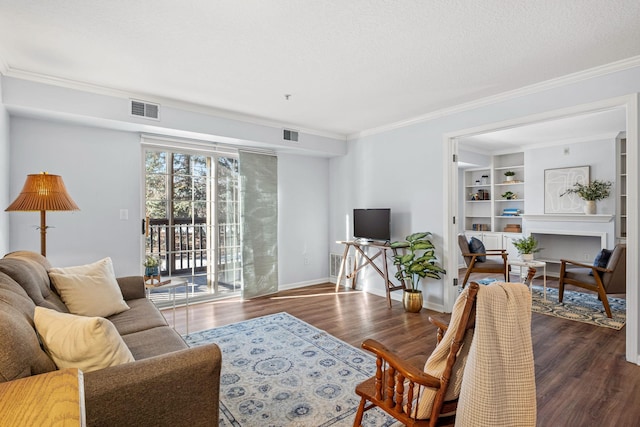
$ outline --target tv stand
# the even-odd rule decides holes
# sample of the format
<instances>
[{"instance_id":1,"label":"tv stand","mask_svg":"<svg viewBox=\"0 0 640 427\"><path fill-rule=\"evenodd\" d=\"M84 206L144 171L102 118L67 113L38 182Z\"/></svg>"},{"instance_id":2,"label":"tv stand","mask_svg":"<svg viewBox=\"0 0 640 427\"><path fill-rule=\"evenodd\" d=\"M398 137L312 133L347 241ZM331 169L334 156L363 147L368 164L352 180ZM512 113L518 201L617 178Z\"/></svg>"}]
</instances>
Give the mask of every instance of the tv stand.
<instances>
[{"instance_id":1,"label":"tv stand","mask_svg":"<svg viewBox=\"0 0 640 427\"><path fill-rule=\"evenodd\" d=\"M398 249L390 246L389 242L374 242L359 240L355 241L337 241L337 243L345 245L345 247L336 284L336 292L338 291L343 278L351 279L351 288L356 290L358 272L370 264L384 280L387 300L389 308L391 308L391 303L390 292L406 288L403 280L399 286L389 280L388 263L388 250L394 256L398 254ZM352 247L355 252L355 262L352 267L351 271L347 272L347 258ZM382 255L382 270L375 264L374 260ZM369 256L365 250L367 248L372 248L378 250L373 256Z\"/></svg>"}]
</instances>

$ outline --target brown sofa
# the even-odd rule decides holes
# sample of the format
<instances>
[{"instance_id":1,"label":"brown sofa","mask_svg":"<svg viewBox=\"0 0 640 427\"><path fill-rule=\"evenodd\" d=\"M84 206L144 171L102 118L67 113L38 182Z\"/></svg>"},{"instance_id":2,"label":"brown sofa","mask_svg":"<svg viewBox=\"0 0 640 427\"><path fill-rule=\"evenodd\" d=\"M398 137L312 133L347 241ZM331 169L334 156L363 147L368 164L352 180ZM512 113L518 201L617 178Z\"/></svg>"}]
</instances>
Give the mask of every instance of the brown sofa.
<instances>
[{"instance_id":1,"label":"brown sofa","mask_svg":"<svg viewBox=\"0 0 640 427\"><path fill-rule=\"evenodd\" d=\"M136 361L83 374L87 426L217 426L219 418L219 390L221 355L218 345L212 344L190 349L179 335L169 326L161 313L145 296L144 284L141 277L117 278L124 298L131 309L107 318L113 323ZM41 346L34 328L33 316L36 305L68 313L64 303L53 289L47 272L51 267L47 259L36 253L21 251L8 254L0 261L0 382L9 381L58 369Z\"/></svg>"}]
</instances>

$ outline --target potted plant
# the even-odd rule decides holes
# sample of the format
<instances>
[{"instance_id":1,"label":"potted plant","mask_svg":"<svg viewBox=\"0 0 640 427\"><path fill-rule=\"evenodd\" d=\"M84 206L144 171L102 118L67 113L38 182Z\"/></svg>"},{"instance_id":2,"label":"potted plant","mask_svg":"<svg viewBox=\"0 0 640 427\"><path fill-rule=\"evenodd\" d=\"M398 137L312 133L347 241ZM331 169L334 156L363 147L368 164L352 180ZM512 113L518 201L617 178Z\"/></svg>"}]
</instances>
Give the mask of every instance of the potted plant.
<instances>
[{"instance_id":1,"label":"potted plant","mask_svg":"<svg viewBox=\"0 0 640 427\"><path fill-rule=\"evenodd\" d=\"M523 261L529 261L533 260L533 254L538 252L543 248L538 248L538 244L537 240L532 235L528 235L530 236L514 240L513 243L514 246L517 250L521 257Z\"/></svg>"},{"instance_id":2,"label":"potted plant","mask_svg":"<svg viewBox=\"0 0 640 427\"><path fill-rule=\"evenodd\" d=\"M398 266L398 271L394 276L401 282L409 287L404 290L403 297L403 305L406 311L411 312L419 312L422 308L423 301L422 292L419 288L419 283L420 279L429 278L440 279L442 274L446 274L446 272L438 263L435 254L435 247L428 238L432 234L429 232L419 232L407 236L405 241L396 241L391 244L391 248L396 249L402 249L402 253L394 256L394 265Z\"/></svg>"},{"instance_id":3,"label":"potted plant","mask_svg":"<svg viewBox=\"0 0 640 427\"><path fill-rule=\"evenodd\" d=\"M506 176L506 181L513 181L515 176L515 172L510 170L508 170L504 172L505 178Z\"/></svg>"},{"instance_id":4,"label":"potted plant","mask_svg":"<svg viewBox=\"0 0 640 427\"><path fill-rule=\"evenodd\" d=\"M594 180L586 185L577 182L573 187L566 190L561 196L568 194L576 194L585 201L585 214L596 214L596 201L608 198L610 195L612 183L611 181Z\"/></svg>"},{"instance_id":5,"label":"potted plant","mask_svg":"<svg viewBox=\"0 0 640 427\"><path fill-rule=\"evenodd\" d=\"M515 199L517 198L517 194L510 191L507 191L500 196L504 198L505 199L510 200Z\"/></svg>"},{"instance_id":6,"label":"potted plant","mask_svg":"<svg viewBox=\"0 0 640 427\"><path fill-rule=\"evenodd\" d=\"M146 255L144 263L143 261L143 265L145 268L145 274L143 275L150 277L159 275L159 260L155 257L151 255Z\"/></svg>"}]
</instances>

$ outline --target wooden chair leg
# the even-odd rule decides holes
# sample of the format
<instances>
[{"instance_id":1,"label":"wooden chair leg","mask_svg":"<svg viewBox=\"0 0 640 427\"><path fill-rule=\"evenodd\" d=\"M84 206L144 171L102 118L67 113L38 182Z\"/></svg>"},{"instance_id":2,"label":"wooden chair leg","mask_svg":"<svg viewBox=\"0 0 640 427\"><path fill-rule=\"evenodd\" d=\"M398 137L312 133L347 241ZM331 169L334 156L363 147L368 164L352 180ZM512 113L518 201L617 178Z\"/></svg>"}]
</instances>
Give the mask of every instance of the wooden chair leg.
<instances>
[{"instance_id":1,"label":"wooden chair leg","mask_svg":"<svg viewBox=\"0 0 640 427\"><path fill-rule=\"evenodd\" d=\"M560 279L559 277L558 293L558 303L562 303L563 299L564 289L564 277L566 265L563 263L561 264Z\"/></svg>"},{"instance_id":2,"label":"wooden chair leg","mask_svg":"<svg viewBox=\"0 0 640 427\"><path fill-rule=\"evenodd\" d=\"M365 400L364 396L361 400L355 417L353 426L356 427L361 427L361 425L363 417L365 404Z\"/></svg>"},{"instance_id":3,"label":"wooden chair leg","mask_svg":"<svg viewBox=\"0 0 640 427\"><path fill-rule=\"evenodd\" d=\"M603 285L599 279L599 276L596 280L598 283L598 288L597 290L599 298L602 302L606 313L608 318L612 318L612 315L606 292Z\"/></svg>"}]
</instances>

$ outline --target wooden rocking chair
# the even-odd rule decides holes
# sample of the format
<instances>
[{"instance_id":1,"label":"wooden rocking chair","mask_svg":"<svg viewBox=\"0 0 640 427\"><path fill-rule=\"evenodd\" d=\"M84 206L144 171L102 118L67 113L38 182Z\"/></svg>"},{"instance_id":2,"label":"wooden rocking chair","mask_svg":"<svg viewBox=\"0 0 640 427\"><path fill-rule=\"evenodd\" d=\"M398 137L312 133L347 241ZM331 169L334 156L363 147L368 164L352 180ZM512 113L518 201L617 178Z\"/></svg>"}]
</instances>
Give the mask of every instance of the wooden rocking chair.
<instances>
[{"instance_id":1,"label":"wooden rocking chair","mask_svg":"<svg viewBox=\"0 0 640 427\"><path fill-rule=\"evenodd\" d=\"M458 401L457 395L452 399L446 399L451 381L460 383L467 352L460 350L464 343L469 348L475 321L475 311L476 297L479 287L477 283L471 282L470 286L461 293L457 300L452 313L451 331L442 345L449 346L448 351L445 347L439 348L448 326L432 318L428 318L438 329L437 337L438 345L433 353L445 351L446 361L441 375L436 377L424 372L424 359L405 361L377 341L370 339L363 342L362 347L376 354L376 374L356 387L356 393L362 398L354 422L354 426L360 426L363 418L364 412L374 407L378 407L407 426L436 426L442 417L446 417L455 413Z\"/></svg>"}]
</instances>

